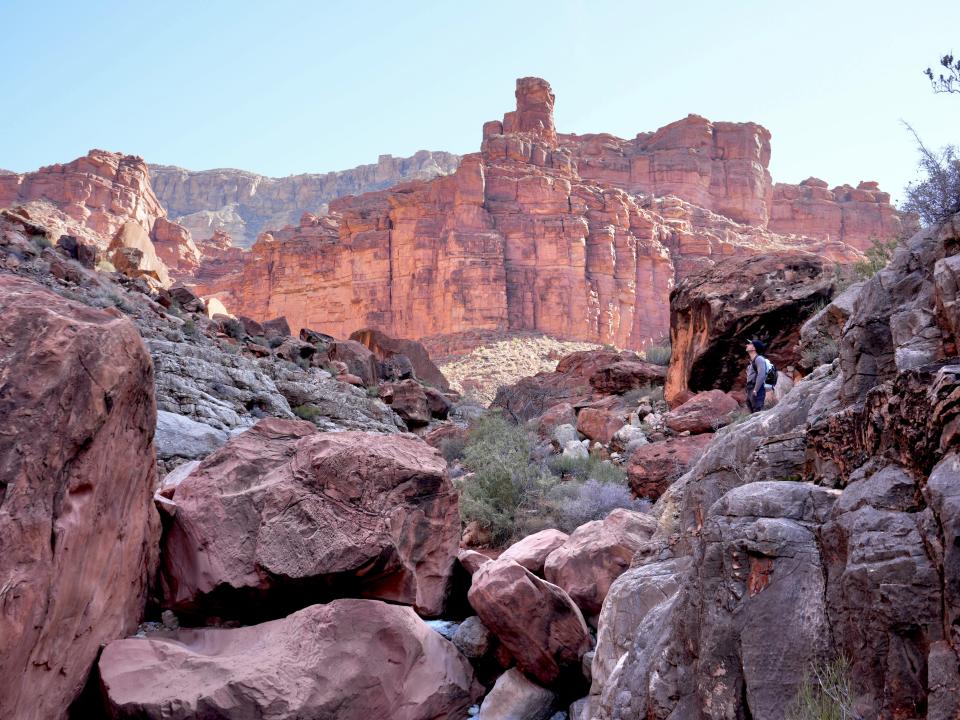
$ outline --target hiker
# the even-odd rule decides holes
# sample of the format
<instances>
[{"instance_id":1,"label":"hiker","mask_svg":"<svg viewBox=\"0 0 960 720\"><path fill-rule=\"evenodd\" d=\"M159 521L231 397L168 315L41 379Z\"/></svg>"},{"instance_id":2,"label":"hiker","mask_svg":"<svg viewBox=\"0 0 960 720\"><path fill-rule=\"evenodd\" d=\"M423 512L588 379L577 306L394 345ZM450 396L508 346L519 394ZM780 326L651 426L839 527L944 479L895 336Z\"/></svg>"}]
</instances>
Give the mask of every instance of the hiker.
<instances>
[{"instance_id":1,"label":"hiker","mask_svg":"<svg viewBox=\"0 0 960 720\"><path fill-rule=\"evenodd\" d=\"M767 384L776 384L776 371L771 363L762 355L767 346L761 340L751 339L746 343L746 351L750 358L750 362L747 369L747 406L752 414L764 409ZM774 376L772 382L768 379L770 375Z\"/></svg>"}]
</instances>

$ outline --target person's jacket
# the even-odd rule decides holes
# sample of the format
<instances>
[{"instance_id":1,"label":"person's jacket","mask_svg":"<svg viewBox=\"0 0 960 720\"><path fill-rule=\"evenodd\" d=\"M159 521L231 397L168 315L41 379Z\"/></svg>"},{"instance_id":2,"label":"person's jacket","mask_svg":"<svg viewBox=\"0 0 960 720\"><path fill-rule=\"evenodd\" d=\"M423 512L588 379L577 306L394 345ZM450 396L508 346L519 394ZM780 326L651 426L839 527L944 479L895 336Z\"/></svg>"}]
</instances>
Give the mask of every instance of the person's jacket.
<instances>
[{"instance_id":1,"label":"person's jacket","mask_svg":"<svg viewBox=\"0 0 960 720\"><path fill-rule=\"evenodd\" d=\"M766 382L767 373L769 369L769 363L766 358L758 354L749 364L747 370L747 390L755 393L759 392Z\"/></svg>"}]
</instances>

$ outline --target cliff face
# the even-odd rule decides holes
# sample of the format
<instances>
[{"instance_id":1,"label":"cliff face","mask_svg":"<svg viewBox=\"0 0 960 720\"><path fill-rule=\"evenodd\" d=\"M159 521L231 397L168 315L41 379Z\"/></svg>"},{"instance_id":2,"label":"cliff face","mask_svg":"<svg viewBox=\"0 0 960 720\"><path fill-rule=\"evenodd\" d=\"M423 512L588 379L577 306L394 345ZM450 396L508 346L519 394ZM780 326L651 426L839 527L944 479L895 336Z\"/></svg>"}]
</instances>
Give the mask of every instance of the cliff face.
<instances>
[{"instance_id":1,"label":"cliff face","mask_svg":"<svg viewBox=\"0 0 960 720\"><path fill-rule=\"evenodd\" d=\"M844 222L848 244L837 241L831 222L807 223L812 231L801 236L776 233L768 225L787 186L773 186L768 171L769 133L758 124L712 123L695 115L629 141L606 135L558 135L553 120L554 97L548 83L536 77L517 80L517 110L484 125L481 152L466 156L452 175L331 202L328 217L303 216L299 225L262 235L250 253L235 253L202 266L195 277L199 293L219 296L231 311L261 319L284 314L293 327L310 327L342 337L362 327L374 327L398 336L424 339L440 348L453 333L537 331L565 338L636 348L667 334L669 327L668 294L677 280L724 257L807 249L841 262L855 257L853 238L867 242L876 229L869 220ZM883 194L874 193L850 210L883 206L886 235L899 231L899 219ZM789 232L803 231L803 222L796 221Z\"/></svg>"},{"instance_id":2,"label":"cliff face","mask_svg":"<svg viewBox=\"0 0 960 720\"><path fill-rule=\"evenodd\" d=\"M71 162L44 167L34 172L20 174L0 173L0 209L21 205L20 215L77 238L80 242L96 249L97 254L118 264L117 250L136 252L139 267L168 283L168 270L183 274L192 272L199 264L200 256L188 230L166 219L166 212L152 189L147 166L141 158L96 149Z\"/></svg>"},{"instance_id":3,"label":"cliff face","mask_svg":"<svg viewBox=\"0 0 960 720\"><path fill-rule=\"evenodd\" d=\"M235 245L248 249L262 231L297 223L304 212L323 213L329 202L338 197L383 189L407 180L423 180L451 173L457 169L459 157L451 153L420 151L407 159L382 154L376 164L364 165L348 170L323 174L306 174L280 178L272 178L241 170L221 169L195 172L172 166L149 165L154 190L169 214L201 241L211 237L215 231L224 231L231 236Z\"/></svg>"}]
</instances>

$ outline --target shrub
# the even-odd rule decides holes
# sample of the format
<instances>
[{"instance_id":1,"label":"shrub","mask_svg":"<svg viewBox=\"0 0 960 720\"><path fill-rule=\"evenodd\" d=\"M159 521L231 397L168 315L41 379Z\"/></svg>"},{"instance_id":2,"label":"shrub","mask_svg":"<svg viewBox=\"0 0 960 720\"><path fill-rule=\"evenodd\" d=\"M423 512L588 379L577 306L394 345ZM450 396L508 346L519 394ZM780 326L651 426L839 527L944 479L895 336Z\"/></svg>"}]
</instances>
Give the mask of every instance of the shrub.
<instances>
[{"instance_id":1,"label":"shrub","mask_svg":"<svg viewBox=\"0 0 960 720\"><path fill-rule=\"evenodd\" d=\"M260 346L269 348L269 343L264 336L260 336L249 337L248 341L252 343Z\"/></svg>"},{"instance_id":2,"label":"shrub","mask_svg":"<svg viewBox=\"0 0 960 720\"><path fill-rule=\"evenodd\" d=\"M183 326L183 331L188 335L197 335L197 328L196 324L194 320L189 318L184 321Z\"/></svg>"},{"instance_id":3,"label":"shrub","mask_svg":"<svg viewBox=\"0 0 960 720\"><path fill-rule=\"evenodd\" d=\"M448 463L456 462L462 458L466 447L466 439L460 436L456 436L442 440L439 449L442 455Z\"/></svg>"},{"instance_id":4,"label":"shrub","mask_svg":"<svg viewBox=\"0 0 960 720\"><path fill-rule=\"evenodd\" d=\"M801 353L801 361L804 368L815 368L825 364L829 364L839 356L839 350L836 342L832 337L825 335L820 335L802 348Z\"/></svg>"},{"instance_id":5,"label":"shrub","mask_svg":"<svg viewBox=\"0 0 960 720\"><path fill-rule=\"evenodd\" d=\"M862 720L861 716L853 711L853 704L849 662L843 656L831 662L814 662L810 670L805 676L792 706L787 714L787 720Z\"/></svg>"},{"instance_id":6,"label":"shrub","mask_svg":"<svg viewBox=\"0 0 960 720\"><path fill-rule=\"evenodd\" d=\"M101 272L112 273L116 272L115 266L110 262L106 260L100 260L96 265L96 270Z\"/></svg>"},{"instance_id":7,"label":"shrub","mask_svg":"<svg viewBox=\"0 0 960 720\"><path fill-rule=\"evenodd\" d=\"M376 386L368 386L366 389L366 393L368 397L373 398L379 398L379 388Z\"/></svg>"},{"instance_id":8,"label":"shrub","mask_svg":"<svg viewBox=\"0 0 960 720\"><path fill-rule=\"evenodd\" d=\"M872 277L887 265L900 242L896 239L883 240L876 238L871 238L872 246L865 251L866 259L854 264L854 272L857 280L866 280Z\"/></svg>"},{"instance_id":9,"label":"shrub","mask_svg":"<svg viewBox=\"0 0 960 720\"><path fill-rule=\"evenodd\" d=\"M584 523L605 518L613 509L624 508L639 511L643 511L649 508L649 502L635 499L626 485L615 482L607 482L596 479L589 479L584 482L572 481L555 485L549 492L548 501L552 506L553 526L566 532L571 532Z\"/></svg>"},{"instance_id":10,"label":"shrub","mask_svg":"<svg viewBox=\"0 0 960 720\"><path fill-rule=\"evenodd\" d=\"M924 145L913 128L907 125L908 130L912 133L917 143L920 154L919 166L924 176L918 182L907 185L905 192L907 198L902 209L911 212L917 213L924 225L930 226L938 224L955 213L960 212L960 159L956 146L946 146L936 153Z\"/></svg>"},{"instance_id":11,"label":"shrub","mask_svg":"<svg viewBox=\"0 0 960 720\"><path fill-rule=\"evenodd\" d=\"M668 366L671 357L672 351L669 339L663 339L644 348L642 355L646 361L657 365Z\"/></svg>"},{"instance_id":12,"label":"shrub","mask_svg":"<svg viewBox=\"0 0 960 720\"><path fill-rule=\"evenodd\" d=\"M586 458L560 455L551 456L547 461L547 467L555 475L561 478L566 478L583 481L591 479L606 483L624 483L627 475L623 469L607 461L602 460L599 456L592 454Z\"/></svg>"},{"instance_id":13,"label":"shrub","mask_svg":"<svg viewBox=\"0 0 960 720\"><path fill-rule=\"evenodd\" d=\"M630 405L635 405L640 403L641 401L646 400L652 405L656 405L665 402L664 397L664 390L662 386L646 385L629 391L623 395L624 400Z\"/></svg>"},{"instance_id":14,"label":"shrub","mask_svg":"<svg viewBox=\"0 0 960 720\"><path fill-rule=\"evenodd\" d=\"M461 517L466 522L475 521L491 534L493 541L498 544L505 543L523 531L519 522L525 513L541 507L546 493L556 481L539 464L530 462L531 443L522 429L512 425L497 413L491 413L474 422L469 432L463 454L462 463L472 474L458 480L457 485L461 493L460 504Z\"/></svg>"},{"instance_id":15,"label":"shrub","mask_svg":"<svg viewBox=\"0 0 960 720\"><path fill-rule=\"evenodd\" d=\"M322 413L317 406L308 403L292 408L294 414L301 419L311 421Z\"/></svg>"}]
</instances>

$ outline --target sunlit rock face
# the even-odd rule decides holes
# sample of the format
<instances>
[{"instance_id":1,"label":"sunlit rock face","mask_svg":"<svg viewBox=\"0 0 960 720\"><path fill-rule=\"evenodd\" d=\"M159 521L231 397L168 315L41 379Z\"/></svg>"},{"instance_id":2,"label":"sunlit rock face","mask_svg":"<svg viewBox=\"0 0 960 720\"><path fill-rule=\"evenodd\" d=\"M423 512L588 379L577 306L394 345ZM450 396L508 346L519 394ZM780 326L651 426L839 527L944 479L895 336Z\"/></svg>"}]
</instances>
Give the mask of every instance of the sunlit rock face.
<instances>
[{"instance_id":1,"label":"sunlit rock face","mask_svg":"<svg viewBox=\"0 0 960 720\"><path fill-rule=\"evenodd\" d=\"M756 123L714 123L695 115L629 141L609 135L558 135L553 118L555 96L546 80L521 77L516 86L516 109L484 125L480 152L464 156L456 173L426 181L407 182L383 191L332 201L327 216L305 214L298 224L260 235L251 251L222 254L204 263L194 276L199 293L218 296L231 311L255 318L286 316L292 327L312 327L340 337L367 326L441 348L454 333L536 331L560 337L637 349L669 333L669 292L679 280L724 258L805 250L839 262L850 262L872 237L897 235L900 219L886 195L867 182L859 190L827 191L832 200L807 201L811 186L773 185L769 172L770 133Z\"/></svg>"}]
</instances>

